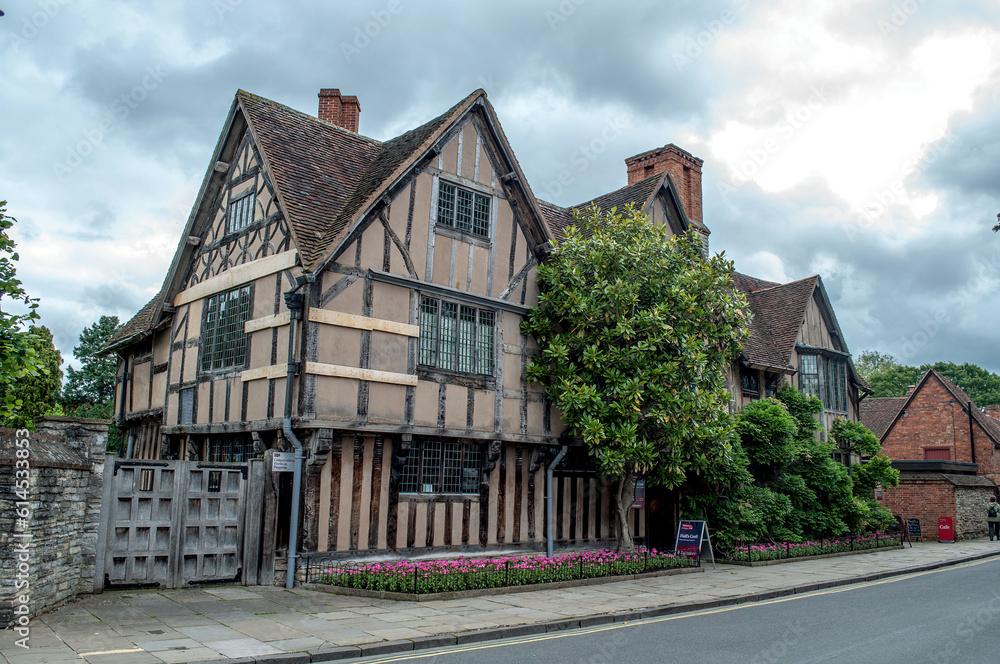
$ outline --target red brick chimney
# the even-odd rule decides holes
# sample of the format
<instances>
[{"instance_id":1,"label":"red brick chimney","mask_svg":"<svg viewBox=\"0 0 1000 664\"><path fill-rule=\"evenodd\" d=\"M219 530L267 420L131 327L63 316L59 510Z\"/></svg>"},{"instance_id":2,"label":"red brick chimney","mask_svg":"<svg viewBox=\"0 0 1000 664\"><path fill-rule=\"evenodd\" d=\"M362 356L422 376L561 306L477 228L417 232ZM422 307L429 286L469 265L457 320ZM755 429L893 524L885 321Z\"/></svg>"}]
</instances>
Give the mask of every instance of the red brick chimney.
<instances>
[{"instance_id":1,"label":"red brick chimney","mask_svg":"<svg viewBox=\"0 0 1000 664\"><path fill-rule=\"evenodd\" d=\"M996 404L992 404L984 406L984 413L996 419L1000 420L1000 405Z\"/></svg>"},{"instance_id":2,"label":"red brick chimney","mask_svg":"<svg viewBox=\"0 0 1000 664\"><path fill-rule=\"evenodd\" d=\"M702 198L702 160L673 144L668 145L636 155L626 159L628 185L633 184L651 176L660 174L666 171L670 174L681 198L688 218L703 223Z\"/></svg>"},{"instance_id":3,"label":"red brick chimney","mask_svg":"<svg viewBox=\"0 0 1000 664\"><path fill-rule=\"evenodd\" d=\"M360 106L357 96L342 96L339 89L321 89L318 94L319 100L318 120L339 126L357 134L359 128Z\"/></svg>"}]
</instances>

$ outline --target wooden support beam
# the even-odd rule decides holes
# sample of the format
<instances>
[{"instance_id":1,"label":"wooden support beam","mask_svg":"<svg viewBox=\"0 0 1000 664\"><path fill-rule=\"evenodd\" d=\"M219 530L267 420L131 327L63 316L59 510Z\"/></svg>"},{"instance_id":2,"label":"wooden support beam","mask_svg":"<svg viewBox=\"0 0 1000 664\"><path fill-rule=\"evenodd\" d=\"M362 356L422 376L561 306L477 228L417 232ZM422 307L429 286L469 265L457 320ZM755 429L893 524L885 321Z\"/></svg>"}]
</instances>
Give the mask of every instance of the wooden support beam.
<instances>
[{"instance_id":1,"label":"wooden support beam","mask_svg":"<svg viewBox=\"0 0 1000 664\"><path fill-rule=\"evenodd\" d=\"M260 379L274 379L287 377L288 364L277 364L246 370L241 373L241 381L245 382Z\"/></svg>"},{"instance_id":2,"label":"wooden support beam","mask_svg":"<svg viewBox=\"0 0 1000 664\"><path fill-rule=\"evenodd\" d=\"M314 362L305 362L305 372L309 374L325 376L346 378L394 384L416 386L419 378L415 375L396 373Z\"/></svg>"},{"instance_id":3,"label":"wooden support beam","mask_svg":"<svg viewBox=\"0 0 1000 664\"><path fill-rule=\"evenodd\" d=\"M287 251L233 267L215 277L207 279L177 294L173 301L173 306L180 306L222 291L228 290L256 279L294 267L297 263L297 254L293 251Z\"/></svg>"},{"instance_id":4,"label":"wooden support beam","mask_svg":"<svg viewBox=\"0 0 1000 664\"><path fill-rule=\"evenodd\" d=\"M308 316L309 321L364 330L375 330L412 337L419 337L419 326L350 314L322 309L310 308Z\"/></svg>"},{"instance_id":5,"label":"wooden support beam","mask_svg":"<svg viewBox=\"0 0 1000 664\"><path fill-rule=\"evenodd\" d=\"M290 321L290 312L286 311L280 313L246 321L244 330L246 334L261 330L288 325Z\"/></svg>"}]
</instances>

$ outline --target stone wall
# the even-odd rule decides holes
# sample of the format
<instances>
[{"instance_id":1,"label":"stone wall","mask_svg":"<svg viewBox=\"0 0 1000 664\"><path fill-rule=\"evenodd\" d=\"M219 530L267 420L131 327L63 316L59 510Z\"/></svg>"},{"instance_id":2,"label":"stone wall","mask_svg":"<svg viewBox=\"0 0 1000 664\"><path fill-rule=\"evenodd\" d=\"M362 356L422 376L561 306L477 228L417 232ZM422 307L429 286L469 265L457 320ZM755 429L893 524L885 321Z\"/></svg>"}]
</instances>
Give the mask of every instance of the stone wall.
<instances>
[{"instance_id":1,"label":"stone wall","mask_svg":"<svg viewBox=\"0 0 1000 664\"><path fill-rule=\"evenodd\" d=\"M64 602L80 593L92 591L101 503L103 470L109 421L59 417L36 420L36 430L27 434L10 429L0 429L0 625L9 626L20 607L19 596L28 595L27 616L33 616ZM19 450L26 450L30 467L25 478L24 468L17 465ZM26 494L18 496L19 482L27 479ZM27 515L24 521L18 511L26 501Z\"/></svg>"},{"instance_id":2,"label":"stone wall","mask_svg":"<svg viewBox=\"0 0 1000 664\"><path fill-rule=\"evenodd\" d=\"M957 515L955 525L956 539L973 539L988 536L987 515L987 505L993 492L993 486L956 486L955 494Z\"/></svg>"}]
</instances>

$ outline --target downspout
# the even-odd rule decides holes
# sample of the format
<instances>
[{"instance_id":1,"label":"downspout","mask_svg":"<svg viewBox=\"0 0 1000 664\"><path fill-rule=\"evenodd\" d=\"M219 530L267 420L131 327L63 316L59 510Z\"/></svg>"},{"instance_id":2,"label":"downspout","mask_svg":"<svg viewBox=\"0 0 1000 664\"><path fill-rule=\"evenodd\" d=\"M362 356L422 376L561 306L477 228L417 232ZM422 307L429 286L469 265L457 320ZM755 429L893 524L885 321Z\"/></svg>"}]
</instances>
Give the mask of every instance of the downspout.
<instances>
[{"instance_id":1,"label":"downspout","mask_svg":"<svg viewBox=\"0 0 1000 664\"><path fill-rule=\"evenodd\" d=\"M967 403L967 408L969 421L970 443L972 463L977 463L976 458L976 454L974 440L974 433L972 409L973 405L970 399Z\"/></svg>"},{"instance_id":2,"label":"downspout","mask_svg":"<svg viewBox=\"0 0 1000 664\"><path fill-rule=\"evenodd\" d=\"M302 320L303 296L295 292L306 282L302 281L284 295L285 304L290 313L287 366L283 420L283 433L294 449L292 497L286 582L285 589L293 589L297 559L297 546L303 452L303 446L294 433L291 426L292 392L293 381L299 367L295 360L294 339L295 321Z\"/></svg>"},{"instance_id":3,"label":"downspout","mask_svg":"<svg viewBox=\"0 0 1000 664\"><path fill-rule=\"evenodd\" d=\"M123 366L122 383L120 395L119 424L124 427L125 400L128 376L128 355L123 357ZM133 455L134 441L134 433L132 428L130 427L125 459L132 459Z\"/></svg>"},{"instance_id":4,"label":"downspout","mask_svg":"<svg viewBox=\"0 0 1000 664\"><path fill-rule=\"evenodd\" d=\"M547 530L546 545L547 557L552 558L554 550L554 537L553 496L552 489L554 468L560 463L568 450L568 445L563 445L557 455L546 468L546 516Z\"/></svg>"}]
</instances>

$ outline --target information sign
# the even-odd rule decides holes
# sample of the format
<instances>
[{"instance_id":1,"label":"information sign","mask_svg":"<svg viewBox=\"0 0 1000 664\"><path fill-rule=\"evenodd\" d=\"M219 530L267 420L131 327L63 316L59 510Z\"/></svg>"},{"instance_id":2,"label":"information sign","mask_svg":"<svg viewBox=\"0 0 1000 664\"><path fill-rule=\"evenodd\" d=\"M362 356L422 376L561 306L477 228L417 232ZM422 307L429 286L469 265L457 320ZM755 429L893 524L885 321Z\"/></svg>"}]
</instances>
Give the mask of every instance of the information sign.
<instances>
[{"instance_id":1,"label":"information sign","mask_svg":"<svg viewBox=\"0 0 1000 664\"><path fill-rule=\"evenodd\" d=\"M704 521L681 521L679 526L675 549L678 554L694 557L700 556L704 527Z\"/></svg>"},{"instance_id":2,"label":"information sign","mask_svg":"<svg viewBox=\"0 0 1000 664\"><path fill-rule=\"evenodd\" d=\"M911 518L907 520L907 528L908 534L910 538L920 538L921 534L921 528L919 520Z\"/></svg>"},{"instance_id":3,"label":"information sign","mask_svg":"<svg viewBox=\"0 0 1000 664\"><path fill-rule=\"evenodd\" d=\"M637 478L634 479L634 491L632 508L641 509L645 508L645 478Z\"/></svg>"},{"instance_id":4,"label":"information sign","mask_svg":"<svg viewBox=\"0 0 1000 664\"><path fill-rule=\"evenodd\" d=\"M706 521L692 521L680 521L675 547L675 553L700 560L702 546L707 543L713 567L715 567L714 555Z\"/></svg>"},{"instance_id":5,"label":"information sign","mask_svg":"<svg viewBox=\"0 0 1000 664\"><path fill-rule=\"evenodd\" d=\"M272 472L294 472L294 452L275 452L273 456L272 465Z\"/></svg>"}]
</instances>

